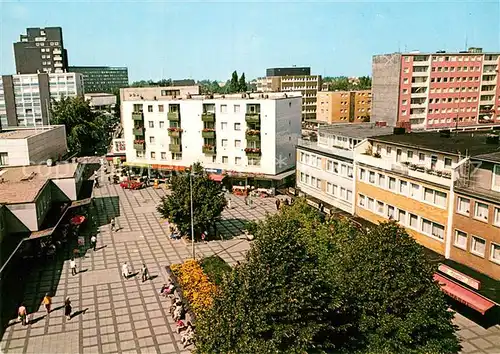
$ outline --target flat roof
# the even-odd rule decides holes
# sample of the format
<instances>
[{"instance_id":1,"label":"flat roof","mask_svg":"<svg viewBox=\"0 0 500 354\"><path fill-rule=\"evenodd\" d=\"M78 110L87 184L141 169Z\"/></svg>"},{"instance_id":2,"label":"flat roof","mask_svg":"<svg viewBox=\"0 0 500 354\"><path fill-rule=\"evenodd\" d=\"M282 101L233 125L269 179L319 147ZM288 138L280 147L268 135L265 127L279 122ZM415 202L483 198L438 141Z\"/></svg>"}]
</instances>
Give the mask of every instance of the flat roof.
<instances>
[{"instance_id":1,"label":"flat roof","mask_svg":"<svg viewBox=\"0 0 500 354\"><path fill-rule=\"evenodd\" d=\"M108 96L117 97L113 94L107 93L85 93L84 96L93 97L110 97Z\"/></svg>"},{"instance_id":2,"label":"flat roof","mask_svg":"<svg viewBox=\"0 0 500 354\"><path fill-rule=\"evenodd\" d=\"M161 101L176 101L205 100L262 100L264 99L275 100L287 98L298 98L302 97L302 93L293 91L291 92L276 92L254 93L246 93L244 98L242 93L232 94L213 94L209 95L197 94L182 94L178 97L168 96L162 96ZM137 97L132 97L136 99L127 98L127 102L132 103L147 102L151 102L155 100L142 100Z\"/></svg>"},{"instance_id":3,"label":"flat roof","mask_svg":"<svg viewBox=\"0 0 500 354\"><path fill-rule=\"evenodd\" d=\"M31 129L23 129L17 128L10 130L8 127L7 130L0 131L0 139L25 139L39 134L43 134L43 133L56 128L61 127L60 125L49 126L42 127L35 129L29 128Z\"/></svg>"},{"instance_id":4,"label":"flat roof","mask_svg":"<svg viewBox=\"0 0 500 354\"><path fill-rule=\"evenodd\" d=\"M383 135L389 134L393 132L393 128L388 126L376 126L375 123L341 123L339 124L320 125L318 128L318 134L329 134L362 139Z\"/></svg>"},{"instance_id":5,"label":"flat roof","mask_svg":"<svg viewBox=\"0 0 500 354\"><path fill-rule=\"evenodd\" d=\"M490 144L486 143L486 137L491 132L482 132L477 131L473 132L452 132L449 138L441 136L440 132L415 132L398 135L398 134L379 136L372 139L376 141L390 143L407 147L424 149L464 156L475 156L497 152L500 150L500 144Z\"/></svg>"},{"instance_id":6,"label":"flat roof","mask_svg":"<svg viewBox=\"0 0 500 354\"><path fill-rule=\"evenodd\" d=\"M60 164L49 167L46 165L37 165L7 168L0 170L0 204L9 204L30 203L34 201L47 182L52 179L56 179L73 178L79 163L69 163L67 164Z\"/></svg>"}]
</instances>

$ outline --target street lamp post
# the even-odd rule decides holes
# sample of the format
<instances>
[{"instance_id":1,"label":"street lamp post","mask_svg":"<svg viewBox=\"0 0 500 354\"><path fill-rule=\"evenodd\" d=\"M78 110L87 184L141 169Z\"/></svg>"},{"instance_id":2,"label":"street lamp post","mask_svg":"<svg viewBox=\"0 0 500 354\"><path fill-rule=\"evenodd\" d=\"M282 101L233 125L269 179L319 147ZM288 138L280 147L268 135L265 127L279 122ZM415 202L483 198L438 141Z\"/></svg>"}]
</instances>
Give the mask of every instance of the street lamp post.
<instances>
[{"instance_id":1,"label":"street lamp post","mask_svg":"<svg viewBox=\"0 0 500 354\"><path fill-rule=\"evenodd\" d=\"M195 244L194 227L194 223L193 204L193 195L192 178L192 174L190 171L190 204L191 220L192 248L192 258L195 259L195 247L194 242Z\"/></svg>"}]
</instances>

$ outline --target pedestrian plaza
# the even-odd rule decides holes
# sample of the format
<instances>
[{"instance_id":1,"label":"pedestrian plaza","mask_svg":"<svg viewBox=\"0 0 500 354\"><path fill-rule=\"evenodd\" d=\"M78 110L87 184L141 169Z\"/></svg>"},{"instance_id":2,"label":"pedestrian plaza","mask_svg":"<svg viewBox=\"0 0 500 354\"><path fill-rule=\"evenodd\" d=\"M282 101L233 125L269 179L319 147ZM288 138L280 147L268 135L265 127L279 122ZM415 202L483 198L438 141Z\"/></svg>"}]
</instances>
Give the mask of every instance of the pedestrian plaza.
<instances>
[{"instance_id":1,"label":"pedestrian plaza","mask_svg":"<svg viewBox=\"0 0 500 354\"><path fill-rule=\"evenodd\" d=\"M31 312L29 316L30 324L24 327L14 318L6 329L0 344L1 353L189 353L192 347L183 348L168 310L170 302L158 294L159 290L168 278L165 267L191 258L191 247L180 240L170 240L167 223L161 219L155 208L166 190L149 187L141 190L123 190L117 185L105 183L94 192L99 230L96 253L89 249L84 257L77 259L77 275L72 277L68 258L62 263L48 263L33 269L27 281L24 301ZM243 260L250 246L242 231L247 220L263 220L267 213L276 213L275 198L255 198L252 207L246 205L243 198L230 195L232 209L226 209L217 227L224 239L196 244L196 258L216 254L230 264ZM462 316L457 315L456 322L460 327L460 334L463 339L464 353L500 353L500 326L484 329ZM47 317L41 301L45 293L53 291L53 311ZM66 297L70 297L74 313L70 321L64 317L62 305ZM132 272L138 274L125 281L121 275L121 265L127 261ZM152 279L142 283L139 273L143 263L147 265ZM112 232L109 222L115 216L118 232Z\"/></svg>"}]
</instances>

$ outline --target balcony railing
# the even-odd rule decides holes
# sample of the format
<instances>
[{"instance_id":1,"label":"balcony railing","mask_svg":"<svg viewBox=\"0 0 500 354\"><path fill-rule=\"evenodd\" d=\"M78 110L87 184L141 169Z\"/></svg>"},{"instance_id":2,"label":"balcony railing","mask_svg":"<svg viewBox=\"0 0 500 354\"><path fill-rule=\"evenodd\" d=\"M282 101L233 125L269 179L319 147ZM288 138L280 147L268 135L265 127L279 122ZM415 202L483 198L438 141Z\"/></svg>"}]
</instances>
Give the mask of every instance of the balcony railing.
<instances>
[{"instance_id":1,"label":"balcony railing","mask_svg":"<svg viewBox=\"0 0 500 354\"><path fill-rule=\"evenodd\" d=\"M215 130L211 130L205 129L203 130L202 131L202 137L205 138L210 139L214 139L215 137Z\"/></svg>"},{"instance_id":2,"label":"balcony railing","mask_svg":"<svg viewBox=\"0 0 500 354\"><path fill-rule=\"evenodd\" d=\"M140 127L137 127L133 129L133 134L136 136L144 136L144 128Z\"/></svg>"},{"instance_id":3,"label":"balcony railing","mask_svg":"<svg viewBox=\"0 0 500 354\"><path fill-rule=\"evenodd\" d=\"M180 137L183 130L179 128L169 128L168 131L168 136L175 138L179 138Z\"/></svg>"},{"instance_id":4,"label":"balcony railing","mask_svg":"<svg viewBox=\"0 0 500 354\"><path fill-rule=\"evenodd\" d=\"M134 142L134 146L133 144L135 150L140 151L144 151L145 149L145 145L144 143L140 143Z\"/></svg>"},{"instance_id":5,"label":"balcony railing","mask_svg":"<svg viewBox=\"0 0 500 354\"><path fill-rule=\"evenodd\" d=\"M169 144L169 151L172 152L176 153L181 152L181 145L179 144L178 144L173 143Z\"/></svg>"},{"instance_id":6,"label":"balcony railing","mask_svg":"<svg viewBox=\"0 0 500 354\"><path fill-rule=\"evenodd\" d=\"M202 152L205 154L215 154L215 146L213 145L204 145L202 148Z\"/></svg>"},{"instance_id":7,"label":"balcony railing","mask_svg":"<svg viewBox=\"0 0 500 354\"><path fill-rule=\"evenodd\" d=\"M215 113L211 112L206 112L202 113L202 121L205 122L214 122L215 120Z\"/></svg>"},{"instance_id":8,"label":"balcony railing","mask_svg":"<svg viewBox=\"0 0 500 354\"><path fill-rule=\"evenodd\" d=\"M167 115L167 119L170 121L178 121L180 120L180 116L179 112L168 112Z\"/></svg>"},{"instance_id":9,"label":"balcony railing","mask_svg":"<svg viewBox=\"0 0 500 354\"><path fill-rule=\"evenodd\" d=\"M260 157L261 155L261 149L259 148L255 148L249 147L245 149L245 154L246 152L247 157Z\"/></svg>"},{"instance_id":10,"label":"balcony railing","mask_svg":"<svg viewBox=\"0 0 500 354\"><path fill-rule=\"evenodd\" d=\"M133 112L132 115L132 119L136 121L142 121L143 119L143 113L141 112Z\"/></svg>"},{"instance_id":11,"label":"balcony railing","mask_svg":"<svg viewBox=\"0 0 500 354\"><path fill-rule=\"evenodd\" d=\"M250 129L246 131L246 137L247 141L260 141L261 137L260 136L260 130L256 130Z\"/></svg>"},{"instance_id":12,"label":"balcony railing","mask_svg":"<svg viewBox=\"0 0 500 354\"><path fill-rule=\"evenodd\" d=\"M246 113L245 118L247 123L259 123L260 121L260 113Z\"/></svg>"}]
</instances>

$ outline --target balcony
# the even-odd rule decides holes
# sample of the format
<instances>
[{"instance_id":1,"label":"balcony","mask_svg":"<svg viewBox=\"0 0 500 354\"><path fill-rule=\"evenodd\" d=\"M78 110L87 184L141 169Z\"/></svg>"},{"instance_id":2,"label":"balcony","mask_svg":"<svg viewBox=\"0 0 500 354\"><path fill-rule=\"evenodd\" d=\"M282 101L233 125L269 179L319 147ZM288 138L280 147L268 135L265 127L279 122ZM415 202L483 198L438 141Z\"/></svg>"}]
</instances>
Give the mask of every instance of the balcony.
<instances>
[{"instance_id":1,"label":"balcony","mask_svg":"<svg viewBox=\"0 0 500 354\"><path fill-rule=\"evenodd\" d=\"M180 115L178 111L172 111L167 113L167 119L170 121L179 121L180 119Z\"/></svg>"},{"instance_id":2,"label":"balcony","mask_svg":"<svg viewBox=\"0 0 500 354\"><path fill-rule=\"evenodd\" d=\"M411 98L426 98L427 96L427 92L412 92L411 94Z\"/></svg>"},{"instance_id":3,"label":"balcony","mask_svg":"<svg viewBox=\"0 0 500 354\"><path fill-rule=\"evenodd\" d=\"M499 59L494 59L496 60L485 60L483 61L483 65L496 65L498 60Z\"/></svg>"},{"instance_id":4,"label":"balcony","mask_svg":"<svg viewBox=\"0 0 500 354\"><path fill-rule=\"evenodd\" d=\"M412 73L412 77L425 77L429 75L429 71L428 70L426 71L415 71Z\"/></svg>"},{"instance_id":5,"label":"balcony","mask_svg":"<svg viewBox=\"0 0 500 354\"><path fill-rule=\"evenodd\" d=\"M451 171L442 171L434 169L428 168L423 165L412 164L407 162L403 162L391 165L391 170L400 174L438 184L447 186L451 186Z\"/></svg>"},{"instance_id":6,"label":"balcony","mask_svg":"<svg viewBox=\"0 0 500 354\"><path fill-rule=\"evenodd\" d=\"M214 129L206 128L202 130L202 137L208 139L214 139L215 137L215 131Z\"/></svg>"},{"instance_id":7,"label":"balcony","mask_svg":"<svg viewBox=\"0 0 500 354\"><path fill-rule=\"evenodd\" d=\"M246 137L247 141L260 141L261 137L260 136L260 130L258 130L248 129L246 132Z\"/></svg>"},{"instance_id":8,"label":"balcony","mask_svg":"<svg viewBox=\"0 0 500 354\"><path fill-rule=\"evenodd\" d=\"M202 112L202 117L201 117L203 122L214 122L215 120L215 113L211 112L204 112L203 114Z\"/></svg>"},{"instance_id":9,"label":"balcony","mask_svg":"<svg viewBox=\"0 0 500 354\"><path fill-rule=\"evenodd\" d=\"M145 131L143 127L137 127L133 129L133 134L136 136L144 136L144 131Z\"/></svg>"},{"instance_id":10,"label":"balcony","mask_svg":"<svg viewBox=\"0 0 500 354\"><path fill-rule=\"evenodd\" d=\"M247 157L252 158L257 158L261 156L261 149L259 148L250 148L250 147L245 149L245 154L246 152Z\"/></svg>"},{"instance_id":11,"label":"balcony","mask_svg":"<svg viewBox=\"0 0 500 354\"><path fill-rule=\"evenodd\" d=\"M54 55L59 54L59 55L62 54L61 50L59 49L54 49L53 52Z\"/></svg>"},{"instance_id":12,"label":"balcony","mask_svg":"<svg viewBox=\"0 0 500 354\"><path fill-rule=\"evenodd\" d=\"M490 85L496 85L497 81L496 76L494 79L486 80L482 80L482 84L485 85L489 86Z\"/></svg>"},{"instance_id":13,"label":"balcony","mask_svg":"<svg viewBox=\"0 0 500 354\"><path fill-rule=\"evenodd\" d=\"M259 123L260 121L260 113L246 113L245 115L245 119L247 123Z\"/></svg>"},{"instance_id":14,"label":"balcony","mask_svg":"<svg viewBox=\"0 0 500 354\"><path fill-rule=\"evenodd\" d=\"M180 137L183 130L180 128L174 127L170 127L172 128L168 128L168 136L174 138L178 138Z\"/></svg>"},{"instance_id":15,"label":"balcony","mask_svg":"<svg viewBox=\"0 0 500 354\"><path fill-rule=\"evenodd\" d=\"M215 154L215 147L214 145L205 144L202 148L202 152L205 154Z\"/></svg>"},{"instance_id":16,"label":"balcony","mask_svg":"<svg viewBox=\"0 0 500 354\"><path fill-rule=\"evenodd\" d=\"M133 145L135 150L140 151L144 151L145 149L145 141L143 140L134 140L134 144Z\"/></svg>"},{"instance_id":17,"label":"balcony","mask_svg":"<svg viewBox=\"0 0 500 354\"><path fill-rule=\"evenodd\" d=\"M178 153L181 152L181 145L179 144L169 144L169 151L174 153Z\"/></svg>"},{"instance_id":18,"label":"balcony","mask_svg":"<svg viewBox=\"0 0 500 354\"><path fill-rule=\"evenodd\" d=\"M141 112L133 112L132 115L132 119L135 121L142 121L143 119L143 113Z\"/></svg>"}]
</instances>

